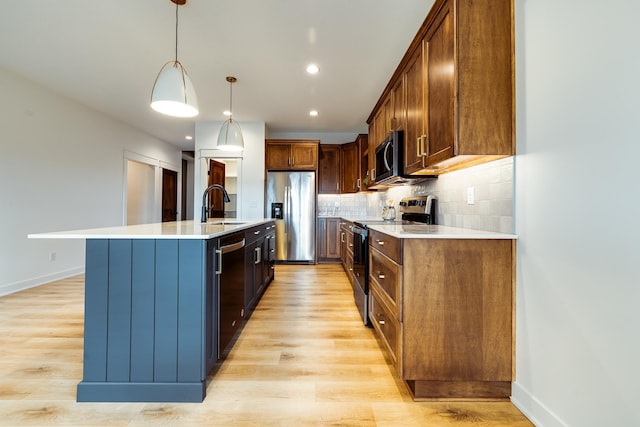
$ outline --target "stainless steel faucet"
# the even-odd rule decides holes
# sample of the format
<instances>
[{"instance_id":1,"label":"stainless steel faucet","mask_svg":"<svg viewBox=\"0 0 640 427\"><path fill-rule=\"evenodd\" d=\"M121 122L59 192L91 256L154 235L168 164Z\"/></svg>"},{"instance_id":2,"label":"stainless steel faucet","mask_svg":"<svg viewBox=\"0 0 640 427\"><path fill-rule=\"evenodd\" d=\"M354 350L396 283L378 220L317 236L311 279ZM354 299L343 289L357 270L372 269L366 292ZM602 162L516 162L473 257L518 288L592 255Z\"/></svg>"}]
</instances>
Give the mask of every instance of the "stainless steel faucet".
<instances>
[{"instance_id":1,"label":"stainless steel faucet","mask_svg":"<svg viewBox=\"0 0 640 427\"><path fill-rule=\"evenodd\" d=\"M222 190L223 194L223 199L224 203L229 203L230 201L229 195L223 186L218 184L214 184L205 189L203 194L202 201L202 205L201 222L206 224L207 216L207 196L211 190L216 189L216 188Z\"/></svg>"}]
</instances>

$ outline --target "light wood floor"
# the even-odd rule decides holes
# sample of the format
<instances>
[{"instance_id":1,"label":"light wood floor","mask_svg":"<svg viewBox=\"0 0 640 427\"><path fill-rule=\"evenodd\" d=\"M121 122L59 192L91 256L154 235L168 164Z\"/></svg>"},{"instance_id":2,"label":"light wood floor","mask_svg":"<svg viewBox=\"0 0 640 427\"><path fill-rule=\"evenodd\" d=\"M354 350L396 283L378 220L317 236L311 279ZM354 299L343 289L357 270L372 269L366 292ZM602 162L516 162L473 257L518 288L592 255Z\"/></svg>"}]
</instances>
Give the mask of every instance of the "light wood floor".
<instances>
[{"instance_id":1,"label":"light wood floor","mask_svg":"<svg viewBox=\"0 0 640 427\"><path fill-rule=\"evenodd\" d=\"M276 277L243 330L227 359L210 378L205 401L200 404L133 403L75 403L76 386L82 376L83 316L84 278L79 276L0 298L0 426L138 426L142 425L207 426L533 426L511 403L413 402L401 382L396 379L387 365L371 330L362 326L352 299L350 287L340 265L315 266L277 266Z\"/></svg>"}]
</instances>

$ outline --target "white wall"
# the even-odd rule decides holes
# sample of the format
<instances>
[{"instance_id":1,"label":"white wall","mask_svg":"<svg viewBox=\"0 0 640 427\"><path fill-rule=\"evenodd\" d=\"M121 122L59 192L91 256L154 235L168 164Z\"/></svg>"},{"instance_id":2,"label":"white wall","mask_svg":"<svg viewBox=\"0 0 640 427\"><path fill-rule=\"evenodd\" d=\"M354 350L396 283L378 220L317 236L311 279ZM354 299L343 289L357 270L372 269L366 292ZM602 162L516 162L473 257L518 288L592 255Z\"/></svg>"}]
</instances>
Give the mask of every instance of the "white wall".
<instances>
[{"instance_id":1,"label":"white wall","mask_svg":"<svg viewBox=\"0 0 640 427\"><path fill-rule=\"evenodd\" d=\"M179 166L181 154L179 149L156 139L28 81L4 69L0 69L0 199L0 295L78 273L84 270L84 240L28 240L26 234L33 233L121 225L123 216L123 175L125 150ZM56 252L56 261L48 261L49 252Z\"/></svg>"},{"instance_id":2,"label":"white wall","mask_svg":"<svg viewBox=\"0 0 640 427\"><path fill-rule=\"evenodd\" d=\"M127 208L126 225L144 224L153 222L155 210L155 168L151 165L146 164L130 160L127 160L127 170L126 174L127 182L126 190L127 200Z\"/></svg>"},{"instance_id":3,"label":"white wall","mask_svg":"<svg viewBox=\"0 0 640 427\"><path fill-rule=\"evenodd\" d=\"M195 161L196 165L194 191L194 212L196 212L196 220L200 218L202 202L202 195L207 185L207 179L206 172L207 168L206 159L212 157L219 158L240 156L237 185L238 194L237 209L237 218L264 218L265 164L264 156L265 150L265 122L238 122L242 130L245 147L240 154L215 149L219 132L223 122L211 121L201 121L196 123L195 142Z\"/></svg>"},{"instance_id":4,"label":"white wall","mask_svg":"<svg viewBox=\"0 0 640 427\"><path fill-rule=\"evenodd\" d=\"M638 410L640 375L640 275L636 269L640 261L640 204L636 182L640 145L640 50L637 42L640 38L640 3L631 0L593 1L515 0L516 14L517 115L516 200L516 231L520 237L517 247L517 378L513 394L514 402L540 426L640 426L640 414Z\"/></svg>"}]
</instances>

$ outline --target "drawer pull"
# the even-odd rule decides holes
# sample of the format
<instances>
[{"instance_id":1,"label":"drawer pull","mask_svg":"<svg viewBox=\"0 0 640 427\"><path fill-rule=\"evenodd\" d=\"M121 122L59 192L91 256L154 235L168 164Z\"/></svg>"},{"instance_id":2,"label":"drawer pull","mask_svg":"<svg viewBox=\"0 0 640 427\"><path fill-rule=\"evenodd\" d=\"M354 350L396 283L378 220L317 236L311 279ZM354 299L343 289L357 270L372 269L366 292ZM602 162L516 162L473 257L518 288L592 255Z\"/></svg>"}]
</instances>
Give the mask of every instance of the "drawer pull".
<instances>
[{"instance_id":1,"label":"drawer pull","mask_svg":"<svg viewBox=\"0 0 640 427\"><path fill-rule=\"evenodd\" d=\"M385 325L385 321L383 320L379 320L379 324L381 325Z\"/></svg>"},{"instance_id":2,"label":"drawer pull","mask_svg":"<svg viewBox=\"0 0 640 427\"><path fill-rule=\"evenodd\" d=\"M259 235L260 234L260 230L256 231L254 231L254 235Z\"/></svg>"},{"instance_id":3,"label":"drawer pull","mask_svg":"<svg viewBox=\"0 0 640 427\"><path fill-rule=\"evenodd\" d=\"M385 245L385 242L380 240L375 241L379 244L377 245L381 245L381 246Z\"/></svg>"},{"instance_id":4,"label":"drawer pull","mask_svg":"<svg viewBox=\"0 0 640 427\"><path fill-rule=\"evenodd\" d=\"M383 279L385 278L385 274L384 274L380 272L378 273L378 277L379 279Z\"/></svg>"}]
</instances>

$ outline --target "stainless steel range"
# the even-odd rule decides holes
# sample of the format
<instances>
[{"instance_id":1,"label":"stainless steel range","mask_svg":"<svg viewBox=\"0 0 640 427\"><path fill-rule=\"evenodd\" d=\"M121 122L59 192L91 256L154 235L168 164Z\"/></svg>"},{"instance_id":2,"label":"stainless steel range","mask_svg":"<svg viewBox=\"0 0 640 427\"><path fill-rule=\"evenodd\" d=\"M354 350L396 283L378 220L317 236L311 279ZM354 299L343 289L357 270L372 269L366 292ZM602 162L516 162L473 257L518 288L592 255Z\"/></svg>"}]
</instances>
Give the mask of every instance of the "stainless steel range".
<instances>
[{"instance_id":1,"label":"stainless steel range","mask_svg":"<svg viewBox=\"0 0 640 427\"><path fill-rule=\"evenodd\" d=\"M354 294L355 302L365 325L370 326L370 322L368 317L369 271L369 258L368 225L391 224L413 224L417 223L430 224L435 224L435 203L436 199L431 196L414 196L401 199L400 205L401 219L391 220L370 220L354 221L353 232L354 237L353 264L353 271L355 280L354 289Z\"/></svg>"}]
</instances>

